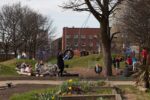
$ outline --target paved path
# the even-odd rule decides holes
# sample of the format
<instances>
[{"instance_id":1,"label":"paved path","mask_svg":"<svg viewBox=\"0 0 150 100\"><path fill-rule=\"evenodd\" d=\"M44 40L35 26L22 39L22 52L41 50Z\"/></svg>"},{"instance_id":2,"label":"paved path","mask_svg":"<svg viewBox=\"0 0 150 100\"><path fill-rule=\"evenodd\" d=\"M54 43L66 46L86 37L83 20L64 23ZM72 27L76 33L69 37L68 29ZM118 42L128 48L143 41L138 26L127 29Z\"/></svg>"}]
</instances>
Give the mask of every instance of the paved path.
<instances>
[{"instance_id":1,"label":"paved path","mask_svg":"<svg viewBox=\"0 0 150 100\"><path fill-rule=\"evenodd\" d=\"M107 81L113 85L135 85L135 82L133 81Z\"/></svg>"},{"instance_id":2,"label":"paved path","mask_svg":"<svg viewBox=\"0 0 150 100\"><path fill-rule=\"evenodd\" d=\"M60 81L46 80L12 80L10 81L0 81L0 86L4 86L8 83L11 83L15 85L20 84L46 84L55 85L59 85L63 83L65 81ZM107 81L113 85L133 85L136 83L132 81ZM97 81L93 81L91 82L95 82Z\"/></svg>"},{"instance_id":3,"label":"paved path","mask_svg":"<svg viewBox=\"0 0 150 100\"><path fill-rule=\"evenodd\" d=\"M44 84L55 85L59 85L63 83L63 81L53 81L49 80L51 81L47 80L13 80L9 81L0 81L0 86L3 86L7 84L7 83L11 83L15 85L20 84Z\"/></svg>"}]
</instances>

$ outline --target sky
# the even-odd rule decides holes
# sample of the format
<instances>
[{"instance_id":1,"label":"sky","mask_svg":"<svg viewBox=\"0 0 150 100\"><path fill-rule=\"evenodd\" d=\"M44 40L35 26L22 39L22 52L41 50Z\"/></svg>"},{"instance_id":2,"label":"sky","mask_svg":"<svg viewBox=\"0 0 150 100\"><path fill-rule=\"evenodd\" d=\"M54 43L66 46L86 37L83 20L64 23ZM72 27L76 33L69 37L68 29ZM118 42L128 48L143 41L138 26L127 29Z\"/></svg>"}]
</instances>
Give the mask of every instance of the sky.
<instances>
[{"instance_id":1,"label":"sky","mask_svg":"<svg viewBox=\"0 0 150 100\"><path fill-rule=\"evenodd\" d=\"M58 6L60 5L64 2L70 1L68 0L0 0L0 7L2 7L4 5L9 4L7 5L12 5L12 4L20 2L23 5L29 6L32 9L44 15L45 16L46 16L54 21L54 23L53 23L57 30L56 31L57 36L55 37L57 38L63 35L62 34L63 27L82 27L85 23L87 19L88 19L88 20L85 26L83 27L97 27L95 28L99 27L99 24L95 18L90 14L90 17L88 12L76 12L69 10L65 10ZM89 15L89 19L88 17Z\"/></svg>"}]
</instances>

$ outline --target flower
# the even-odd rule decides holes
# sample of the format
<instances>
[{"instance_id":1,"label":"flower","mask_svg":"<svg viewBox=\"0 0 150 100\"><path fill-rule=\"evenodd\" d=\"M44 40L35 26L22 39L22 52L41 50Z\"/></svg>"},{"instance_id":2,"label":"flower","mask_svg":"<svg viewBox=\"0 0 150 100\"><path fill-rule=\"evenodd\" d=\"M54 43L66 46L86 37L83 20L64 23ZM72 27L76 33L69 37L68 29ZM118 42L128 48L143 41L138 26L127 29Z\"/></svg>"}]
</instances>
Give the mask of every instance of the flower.
<instances>
[{"instance_id":1,"label":"flower","mask_svg":"<svg viewBox=\"0 0 150 100\"><path fill-rule=\"evenodd\" d=\"M72 90L72 87L68 87L69 90Z\"/></svg>"},{"instance_id":2,"label":"flower","mask_svg":"<svg viewBox=\"0 0 150 100\"><path fill-rule=\"evenodd\" d=\"M53 100L56 98L53 96L50 98Z\"/></svg>"},{"instance_id":3,"label":"flower","mask_svg":"<svg viewBox=\"0 0 150 100\"><path fill-rule=\"evenodd\" d=\"M71 79L67 82L71 83L73 80Z\"/></svg>"}]
</instances>

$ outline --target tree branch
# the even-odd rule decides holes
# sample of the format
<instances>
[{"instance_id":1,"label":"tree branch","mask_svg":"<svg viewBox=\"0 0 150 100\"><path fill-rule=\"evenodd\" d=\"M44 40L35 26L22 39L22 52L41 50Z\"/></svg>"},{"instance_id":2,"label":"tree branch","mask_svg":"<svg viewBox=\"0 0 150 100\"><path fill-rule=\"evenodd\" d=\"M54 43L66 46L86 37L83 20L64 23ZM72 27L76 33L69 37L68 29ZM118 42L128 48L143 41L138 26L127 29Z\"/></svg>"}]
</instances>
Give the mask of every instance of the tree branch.
<instances>
[{"instance_id":1,"label":"tree branch","mask_svg":"<svg viewBox=\"0 0 150 100\"><path fill-rule=\"evenodd\" d=\"M109 11L109 15L114 11L116 7L124 1L125 0L118 0L111 8Z\"/></svg>"},{"instance_id":2,"label":"tree branch","mask_svg":"<svg viewBox=\"0 0 150 100\"><path fill-rule=\"evenodd\" d=\"M121 33L119 32L116 32L112 33L112 34L110 38L111 42L112 41L115 35Z\"/></svg>"},{"instance_id":3,"label":"tree branch","mask_svg":"<svg viewBox=\"0 0 150 100\"><path fill-rule=\"evenodd\" d=\"M100 0L96 0L102 11L103 11L104 8Z\"/></svg>"},{"instance_id":4,"label":"tree branch","mask_svg":"<svg viewBox=\"0 0 150 100\"><path fill-rule=\"evenodd\" d=\"M85 2L87 5L90 11L100 23L101 19L102 21L102 14L98 13L93 7L90 1L91 0L85 0Z\"/></svg>"}]
</instances>

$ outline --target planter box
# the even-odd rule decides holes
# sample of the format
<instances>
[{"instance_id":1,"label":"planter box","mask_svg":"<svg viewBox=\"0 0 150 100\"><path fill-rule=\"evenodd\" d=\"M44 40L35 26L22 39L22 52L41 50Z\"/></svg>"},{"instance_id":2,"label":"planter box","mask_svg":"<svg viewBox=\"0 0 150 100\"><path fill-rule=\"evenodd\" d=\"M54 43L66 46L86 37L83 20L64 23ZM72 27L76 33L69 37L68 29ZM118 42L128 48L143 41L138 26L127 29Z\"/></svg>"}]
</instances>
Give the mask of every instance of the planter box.
<instances>
[{"instance_id":1,"label":"planter box","mask_svg":"<svg viewBox=\"0 0 150 100\"><path fill-rule=\"evenodd\" d=\"M106 95L78 95L66 96L62 96L61 95L60 100L116 100L116 95L111 94L113 95L108 94L110 95L104 94Z\"/></svg>"},{"instance_id":2,"label":"planter box","mask_svg":"<svg viewBox=\"0 0 150 100\"><path fill-rule=\"evenodd\" d=\"M82 95L70 95L60 96L60 100L122 100L122 98L120 94L118 93L115 87L93 87L94 90L100 90L111 89L111 92L113 93L109 94L94 94L92 95L93 94L86 95L88 94Z\"/></svg>"}]
</instances>

